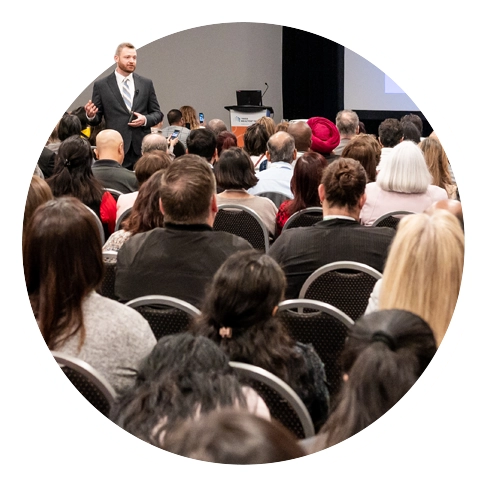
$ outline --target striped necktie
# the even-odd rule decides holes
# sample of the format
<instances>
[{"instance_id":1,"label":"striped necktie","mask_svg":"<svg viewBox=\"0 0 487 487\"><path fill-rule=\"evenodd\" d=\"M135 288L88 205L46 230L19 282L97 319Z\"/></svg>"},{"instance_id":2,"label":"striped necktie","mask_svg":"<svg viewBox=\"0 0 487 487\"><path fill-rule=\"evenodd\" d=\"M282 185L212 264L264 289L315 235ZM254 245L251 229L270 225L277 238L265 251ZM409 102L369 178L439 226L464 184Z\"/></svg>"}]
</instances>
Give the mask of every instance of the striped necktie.
<instances>
[{"instance_id":1,"label":"striped necktie","mask_svg":"<svg viewBox=\"0 0 487 487\"><path fill-rule=\"evenodd\" d=\"M132 100L130 90L128 86L129 79L125 78L123 81L122 86L122 95L125 103L129 111L133 110L132 109Z\"/></svg>"}]
</instances>

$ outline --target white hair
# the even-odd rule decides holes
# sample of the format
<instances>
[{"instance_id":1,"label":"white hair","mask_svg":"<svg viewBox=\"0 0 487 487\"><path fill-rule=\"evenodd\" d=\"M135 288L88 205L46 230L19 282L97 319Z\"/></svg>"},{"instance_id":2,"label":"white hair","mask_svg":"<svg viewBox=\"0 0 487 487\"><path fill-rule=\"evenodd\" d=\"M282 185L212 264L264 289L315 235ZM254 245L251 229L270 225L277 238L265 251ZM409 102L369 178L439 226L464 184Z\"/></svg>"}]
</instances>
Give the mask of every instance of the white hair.
<instances>
[{"instance_id":1,"label":"white hair","mask_svg":"<svg viewBox=\"0 0 487 487\"><path fill-rule=\"evenodd\" d=\"M393 148L384 166L378 174L376 182L383 190L404 193L424 193L432 182L432 177L430 173L422 151L413 141L403 141Z\"/></svg>"}]
</instances>

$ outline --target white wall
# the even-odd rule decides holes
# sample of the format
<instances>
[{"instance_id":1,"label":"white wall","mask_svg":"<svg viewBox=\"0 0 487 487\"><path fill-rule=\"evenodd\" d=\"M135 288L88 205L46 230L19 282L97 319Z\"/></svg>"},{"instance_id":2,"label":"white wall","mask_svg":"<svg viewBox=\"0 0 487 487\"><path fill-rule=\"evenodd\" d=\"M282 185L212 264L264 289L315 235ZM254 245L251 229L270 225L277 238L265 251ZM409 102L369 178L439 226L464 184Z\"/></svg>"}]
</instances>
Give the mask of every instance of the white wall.
<instances>
[{"instance_id":1,"label":"white wall","mask_svg":"<svg viewBox=\"0 0 487 487\"><path fill-rule=\"evenodd\" d=\"M229 112L223 107L236 104L235 91L239 89L256 89L265 90L267 81L269 88L263 99L263 104L274 108L274 118L278 123L282 117L282 27L277 25L250 23L226 23L194 28L164 37L141 47L137 46L138 62L136 72L153 80L158 99L164 114L173 108L178 108L183 105L191 105L199 112L204 112L206 121L215 118L220 118L230 126ZM68 110L84 105L91 97L93 82L73 101ZM99 75L99 79L114 70L113 56L107 59L107 70ZM134 42L128 38L120 41ZM168 123L164 119L164 127ZM113 47L114 52L118 41Z\"/></svg>"}]
</instances>

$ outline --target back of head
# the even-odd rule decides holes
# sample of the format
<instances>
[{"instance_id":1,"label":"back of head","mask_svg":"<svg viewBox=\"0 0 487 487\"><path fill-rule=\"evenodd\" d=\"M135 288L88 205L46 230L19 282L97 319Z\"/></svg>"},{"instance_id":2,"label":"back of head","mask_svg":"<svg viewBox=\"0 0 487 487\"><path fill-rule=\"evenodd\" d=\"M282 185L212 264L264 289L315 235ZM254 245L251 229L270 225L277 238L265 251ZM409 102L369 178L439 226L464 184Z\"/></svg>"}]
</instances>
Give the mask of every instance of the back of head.
<instances>
[{"instance_id":1,"label":"back of head","mask_svg":"<svg viewBox=\"0 0 487 487\"><path fill-rule=\"evenodd\" d=\"M33 175L31 181L27 195L23 220L23 235L30 221L35 210L42 204L54 198L52 192L46 181L39 176Z\"/></svg>"},{"instance_id":2,"label":"back of head","mask_svg":"<svg viewBox=\"0 0 487 487\"><path fill-rule=\"evenodd\" d=\"M166 438L163 447L167 451L193 459L222 464L237 464L241 465L270 463L284 461L305 456L304 451L290 432L278 422L266 420L247 411L234 409L225 409L212 412L193 421L188 421L172 434Z\"/></svg>"},{"instance_id":3,"label":"back of head","mask_svg":"<svg viewBox=\"0 0 487 487\"><path fill-rule=\"evenodd\" d=\"M57 132L58 137L60 141L65 141L68 137L76 135L81 135L82 125L80 119L75 115L69 114L65 114L59 122Z\"/></svg>"},{"instance_id":4,"label":"back of head","mask_svg":"<svg viewBox=\"0 0 487 487\"><path fill-rule=\"evenodd\" d=\"M318 187L321 182L323 170L327 167L328 163L322 155L316 152L311 152L307 151L297 159L291 181L291 189L294 196L293 200L289 203L288 212L291 214L307 207L316 206L320 206L320 200L318 192Z\"/></svg>"},{"instance_id":5,"label":"back of head","mask_svg":"<svg viewBox=\"0 0 487 487\"><path fill-rule=\"evenodd\" d=\"M112 159L121 162L123 161L123 139L121 135L118 131L111 129L104 129L97 134L96 139L96 146L95 153L98 159Z\"/></svg>"},{"instance_id":6,"label":"back of head","mask_svg":"<svg viewBox=\"0 0 487 487\"><path fill-rule=\"evenodd\" d=\"M328 119L323 117L311 117L307 122L312 131L312 139L311 150L318 152L326 157L333 152L333 150L340 144L340 134L336 125Z\"/></svg>"},{"instance_id":7,"label":"back of head","mask_svg":"<svg viewBox=\"0 0 487 487\"><path fill-rule=\"evenodd\" d=\"M394 147L391 152L387 162L377 176L377 183L383 190L404 193L424 193L432 181L432 177L429 171L423 154L418 145L411 141L403 141Z\"/></svg>"},{"instance_id":8,"label":"back of head","mask_svg":"<svg viewBox=\"0 0 487 487\"><path fill-rule=\"evenodd\" d=\"M397 145L401 140L403 136L402 127L398 119L392 118L386 118L379 126L378 131L378 135L381 143L383 147L391 148Z\"/></svg>"},{"instance_id":9,"label":"back of head","mask_svg":"<svg viewBox=\"0 0 487 487\"><path fill-rule=\"evenodd\" d=\"M419 147L423 152L427 166L432 176L432 184L445 188L447 185L452 184L452 181L449 169L449 163L447 155L438 139L429 137L424 139L419 143Z\"/></svg>"},{"instance_id":10,"label":"back of head","mask_svg":"<svg viewBox=\"0 0 487 487\"><path fill-rule=\"evenodd\" d=\"M337 113L335 123L341 136L345 136L352 137L358 133L359 125L359 118L355 111L349 110L342 110Z\"/></svg>"},{"instance_id":11,"label":"back of head","mask_svg":"<svg viewBox=\"0 0 487 487\"><path fill-rule=\"evenodd\" d=\"M401 117L400 121L401 125L405 124L406 123L413 123L417 129L421 138L422 135L423 129L423 122L420 116L416 114L410 113Z\"/></svg>"},{"instance_id":12,"label":"back of head","mask_svg":"<svg viewBox=\"0 0 487 487\"><path fill-rule=\"evenodd\" d=\"M189 124L189 129L192 130L197 129L200 125L199 120L198 120L196 111L192 106L186 105L182 105L179 110L181 111L181 112L185 122L185 124Z\"/></svg>"},{"instance_id":13,"label":"back of head","mask_svg":"<svg viewBox=\"0 0 487 487\"><path fill-rule=\"evenodd\" d=\"M265 127L267 132L269 135L269 137L273 135L276 131L276 124L273 119L273 118L266 116L262 116L264 117L259 118L256 123L261 124Z\"/></svg>"},{"instance_id":14,"label":"back of head","mask_svg":"<svg viewBox=\"0 0 487 487\"><path fill-rule=\"evenodd\" d=\"M226 125L222 120L218 119L211 119L207 124L207 128L213 131L214 133L217 138L219 134L224 131L227 131L228 129Z\"/></svg>"},{"instance_id":15,"label":"back of head","mask_svg":"<svg viewBox=\"0 0 487 487\"><path fill-rule=\"evenodd\" d=\"M265 153L267 149L267 142L270 136L266 128L263 124L255 123L246 128L244 135L244 148L250 156L259 156Z\"/></svg>"},{"instance_id":16,"label":"back of head","mask_svg":"<svg viewBox=\"0 0 487 487\"><path fill-rule=\"evenodd\" d=\"M403 134L403 139L406 140L411 141L417 144L419 144L421 140L421 134L417 127L413 122L409 121L403 121L405 122L401 122L401 126Z\"/></svg>"},{"instance_id":17,"label":"back of head","mask_svg":"<svg viewBox=\"0 0 487 487\"><path fill-rule=\"evenodd\" d=\"M312 131L310 127L307 122L301 121L295 121L297 122L289 123L287 128L287 132L294 138L295 142L295 146L298 151L309 151L311 146L312 140Z\"/></svg>"},{"instance_id":18,"label":"back of head","mask_svg":"<svg viewBox=\"0 0 487 487\"><path fill-rule=\"evenodd\" d=\"M140 186L152 176L155 172L168 167L171 163L171 159L167 152L159 150L154 150L143 154L135 163L134 170L136 178Z\"/></svg>"},{"instance_id":19,"label":"back of head","mask_svg":"<svg viewBox=\"0 0 487 487\"><path fill-rule=\"evenodd\" d=\"M181 111L177 109L171 109L167 114L167 121L170 126L175 125L179 125L183 117L183 115Z\"/></svg>"},{"instance_id":20,"label":"back of head","mask_svg":"<svg viewBox=\"0 0 487 487\"><path fill-rule=\"evenodd\" d=\"M194 154L202 157L210 163L214 156L217 144L216 138L214 132L206 128L198 128L191 131L186 140L187 150L188 154Z\"/></svg>"},{"instance_id":21,"label":"back of head","mask_svg":"<svg viewBox=\"0 0 487 487\"><path fill-rule=\"evenodd\" d=\"M359 162L353 159L347 158L340 158L331 163L324 169L321 182L324 188L326 201L329 208L337 207L338 208L355 208L358 204L360 199L365 192L365 187L367 182L367 178L365 170Z\"/></svg>"},{"instance_id":22,"label":"back of head","mask_svg":"<svg viewBox=\"0 0 487 487\"><path fill-rule=\"evenodd\" d=\"M115 422L124 429L144 440L160 446L162 436L176 426L182 420L206 413L218 407L245 406L246 402L241 387L225 353L214 343L207 338L186 333L162 336L150 353L140 365L135 385L121 397L112 415Z\"/></svg>"},{"instance_id":23,"label":"back of head","mask_svg":"<svg viewBox=\"0 0 487 487\"><path fill-rule=\"evenodd\" d=\"M360 162L366 171L368 180L368 182L372 182L376 180L377 170L376 168L380 161L381 153L381 148L379 143L374 136L366 134L358 134L346 145L342 152L342 157L355 159Z\"/></svg>"},{"instance_id":24,"label":"back of head","mask_svg":"<svg viewBox=\"0 0 487 487\"><path fill-rule=\"evenodd\" d=\"M428 323L415 314L401 309L390 309L378 311L362 316L349 331L349 336L341 355L342 368L346 376L334 409L318 436L314 450L332 446L347 439L367 427L383 415L405 395L424 371L431 361L437 349L432 331Z\"/></svg>"},{"instance_id":25,"label":"back of head","mask_svg":"<svg viewBox=\"0 0 487 487\"><path fill-rule=\"evenodd\" d=\"M294 138L286 132L277 132L269 138L267 145L267 149L269 153L269 158L271 162L286 162L290 164L294 161L294 155L295 147Z\"/></svg>"},{"instance_id":26,"label":"back of head","mask_svg":"<svg viewBox=\"0 0 487 487\"><path fill-rule=\"evenodd\" d=\"M61 197L44 203L36 209L26 230L23 251L24 270L27 288L43 337L51 350L82 326L81 311L81 303L83 298L97 287L103 276L102 244L95 217L78 199L70 197Z\"/></svg>"},{"instance_id":27,"label":"back of head","mask_svg":"<svg viewBox=\"0 0 487 487\"><path fill-rule=\"evenodd\" d=\"M220 156L223 151L231 147L237 147L238 144L236 135L232 132L228 131L223 131L218 134L216 141L216 147L218 156Z\"/></svg>"},{"instance_id":28,"label":"back of head","mask_svg":"<svg viewBox=\"0 0 487 487\"><path fill-rule=\"evenodd\" d=\"M232 190L249 189L257 184L258 179L255 175L254 168L249 156L244 149L237 147L232 147L222 152L221 156L214 165L214 173L218 187L224 190Z\"/></svg>"},{"instance_id":29,"label":"back of head","mask_svg":"<svg viewBox=\"0 0 487 487\"><path fill-rule=\"evenodd\" d=\"M424 212L431 215L437 210L446 210L453 214L458 220L461 226L462 230L464 230L464 224L462 204L459 200L449 199L444 199L435 202L429 207Z\"/></svg>"},{"instance_id":30,"label":"back of head","mask_svg":"<svg viewBox=\"0 0 487 487\"><path fill-rule=\"evenodd\" d=\"M132 234L132 235L150 230L157 227L162 227L164 222L164 217L160 210L159 202L162 178L165 169L160 169L150 176L141 186L134 203L129 218L123 221L122 228Z\"/></svg>"},{"instance_id":31,"label":"back of head","mask_svg":"<svg viewBox=\"0 0 487 487\"><path fill-rule=\"evenodd\" d=\"M420 213L403 217L398 225L397 232L390 248L383 275L379 303L379 309L402 308L417 314L427 321L433 330L438 346L442 340L451 319L459 293L463 269L464 251L464 235L457 218L445 210L436 210L431 215Z\"/></svg>"},{"instance_id":32,"label":"back of head","mask_svg":"<svg viewBox=\"0 0 487 487\"><path fill-rule=\"evenodd\" d=\"M162 134L158 133L149 133L142 139L141 152L143 154L156 150L167 152L168 147L167 140Z\"/></svg>"},{"instance_id":33,"label":"back of head","mask_svg":"<svg viewBox=\"0 0 487 487\"><path fill-rule=\"evenodd\" d=\"M56 157L54 171L52 176L47 181L55 197L69 195L79 198L84 203L89 206L97 202L101 201L102 193L102 186L100 182L94 178L92 170L93 152L89 141L85 138L78 135L70 136L60 144Z\"/></svg>"},{"instance_id":34,"label":"back of head","mask_svg":"<svg viewBox=\"0 0 487 487\"><path fill-rule=\"evenodd\" d=\"M205 223L209 215L212 198L216 191L216 183L212 169L203 158L193 154L187 154L174 159L166 170L163 178L160 196L166 222L185 224L198 223Z\"/></svg>"}]
</instances>

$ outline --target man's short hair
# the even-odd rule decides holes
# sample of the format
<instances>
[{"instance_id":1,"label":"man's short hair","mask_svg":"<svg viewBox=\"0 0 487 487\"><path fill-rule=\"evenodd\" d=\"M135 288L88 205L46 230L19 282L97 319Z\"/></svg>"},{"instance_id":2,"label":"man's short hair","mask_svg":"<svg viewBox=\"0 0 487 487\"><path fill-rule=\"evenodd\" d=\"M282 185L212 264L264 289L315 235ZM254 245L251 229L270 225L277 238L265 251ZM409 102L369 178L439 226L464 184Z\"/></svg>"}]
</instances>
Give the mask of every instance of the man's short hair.
<instances>
[{"instance_id":1,"label":"man's short hair","mask_svg":"<svg viewBox=\"0 0 487 487\"><path fill-rule=\"evenodd\" d=\"M142 154L148 153L153 150L160 150L166 152L168 148L167 139L159 133L152 133L145 136L142 141L141 150Z\"/></svg>"},{"instance_id":2,"label":"man's short hair","mask_svg":"<svg viewBox=\"0 0 487 487\"><path fill-rule=\"evenodd\" d=\"M170 126L180 122L183 117L182 112L178 109L171 109L167 114L167 120Z\"/></svg>"},{"instance_id":3,"label":"man's short hair","mask_svg":"<svg viewBox=\"0 0 487 487\"><path fill-rule=\"evenodd\" d=\"M217 137L221 132L226 131L228 130L225 123L222 120L218 119L211 119L207 124L207 128L208 128L214 132Z\"/></svg>"},{"instance_id":4,"label":"man's short hair","mask_svg":"<svg viewBox=\"0 0 487 487\"><path fill-rule=\"evenodd\" d=\"M267 145L267 149L269 153L271 163L280 161L287 162L291 164L294 160L294 156L295 144L294 139L291 135L286 132L277 132L268 139Z\"/></svg>"},{"instance_id":5,"label":"man's short hair","mask_svg":"<svg viewBox=\"0 0 487 487\"><path fill-rule=\"evenodd\" d=\"M198 155L210 162L214 156L217 143L215 134L212 130L205 128L198 128L191 131L186 140L187 149L189 154L193 154Z\"/></svg>"},{"instance_id":6,"label":"man's short hair","mask_svg":"<svg viewBox=\"0 0 487 487\"><path fill-rule=\"evenodd\" d=\"M403 133L401 125L398 119L392 118L387 118L380 123L378 130L378 134L381 143L383 147L391 148L397 145L401 140Z\"/></svg>"},{"instance_id":7,"label":"man's short hair","mask_svg":"<svg viewBox=\"0 0 487 487\"><path fill-rule=\"evenodd\" d=\"M356 135L359 124L359 118L355 111L349 110L342 110L337 113L336 118L336 125L341 135L351 136Z\"/></svg>"},{"instance_id":8,"label":"man's short hair","mask_svg":"<svg viewBox=\"0 0 487 487\"><path fill-rule=\"evenodd\" d=\"M132 44L127 42L123 42L117 46L115 54L117 56L119 56L121 51L123 50L123 48L135 49L135 46Z\"/></svg>"},{"instance_id":9,"label":"man's short hair","mask_svg":"<svg viewBox=\"0 0 487 487\"><path fill-rule=\"evenodd\" d=\"M203 158L194 154L186 154L175 159L169 166L162 177L160 196L163 209L165 222L184 224L205 223L210 211L211 200L216 191L216 182L212 169Z\"/></svg>"},{"instance_id":10,"label":"man's short hair","mask_svg":"<svg viewBox=\"0 0 487 487\"><path fill-rule=\"evenodd\" d=\"M312 131L310 126L306 122L302 121L298 121L289 124L287 131L290 135L292 135L295 141L295 146L298 151L308 151L311 145Z\"/></svg>"},{"instance_id":11,"label":"man's short hair","mask_svg":"<svg viewBox=\"0 0 487 487\"><path fill-rule=\"evenodd\" d=\"M400 122L402 124L410 122L414 124L417 128L421 137L423 130L423 122L420 116L416 114L410 113L401 117Z\"/></svg>"}]
</instances>

